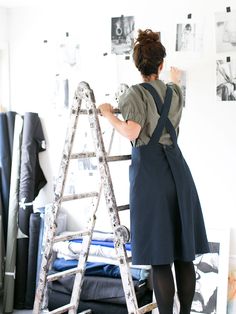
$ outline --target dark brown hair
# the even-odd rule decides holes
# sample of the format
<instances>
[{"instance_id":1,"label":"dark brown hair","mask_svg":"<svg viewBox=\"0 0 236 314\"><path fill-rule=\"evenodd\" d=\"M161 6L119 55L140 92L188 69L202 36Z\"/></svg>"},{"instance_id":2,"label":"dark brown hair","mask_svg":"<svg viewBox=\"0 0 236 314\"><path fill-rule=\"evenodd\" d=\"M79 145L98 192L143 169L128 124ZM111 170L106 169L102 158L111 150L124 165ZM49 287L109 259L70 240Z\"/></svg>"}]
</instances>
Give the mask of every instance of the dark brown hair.
<instances>
[{"instance_id":1,"label":"dark brown hair","mask_svg":"<svg viewBox=\"0 0 236 314\"><path fill-rule=\"evenodd\" d=\"M158 68L163 61L164 57L166 56L166 52L165 48L160 41L160 37L158 32L154 32L149 29L143 31L138 29L138 36L134 44L133 54L133 58L135 65L142 75L145 76L158 73Z\"/></svg>"}]
</instances>

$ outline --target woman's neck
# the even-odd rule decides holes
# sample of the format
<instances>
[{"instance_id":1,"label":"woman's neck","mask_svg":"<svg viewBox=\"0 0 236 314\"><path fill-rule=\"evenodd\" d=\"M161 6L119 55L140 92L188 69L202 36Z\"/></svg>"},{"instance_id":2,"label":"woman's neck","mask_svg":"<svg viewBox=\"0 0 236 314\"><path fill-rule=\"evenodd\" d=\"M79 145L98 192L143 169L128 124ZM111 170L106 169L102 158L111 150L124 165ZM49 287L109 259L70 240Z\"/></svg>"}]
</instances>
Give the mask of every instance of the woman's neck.
<instances>
[{"instance_id":1,"label":"woman's neck","mask_svg":"<svg viewBox=\"0 0 236 314\"><path fill-rule=\"evenodd\" d=\"M148 82L153 81L158 79L158 75L156 74L150 74L152 75L144 76L143 75L143 80L144 82Z\"/></svg>"}]
</instances>

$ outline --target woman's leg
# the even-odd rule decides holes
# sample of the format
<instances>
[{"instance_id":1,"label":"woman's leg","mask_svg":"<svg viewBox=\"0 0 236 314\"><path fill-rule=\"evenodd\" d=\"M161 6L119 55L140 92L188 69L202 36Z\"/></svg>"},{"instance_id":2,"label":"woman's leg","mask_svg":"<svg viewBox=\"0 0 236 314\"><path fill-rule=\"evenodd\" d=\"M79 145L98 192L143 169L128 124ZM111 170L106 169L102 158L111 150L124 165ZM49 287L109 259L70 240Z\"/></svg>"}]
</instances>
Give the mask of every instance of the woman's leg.
<instances>
[{"instance_id":1,"label":"woman's leg","mask_svg":"<svg viewBox=\"0 0 236 314\"><path fill-rule=\"evenodd\" d=\"M178 296L180 303L180 314L190 314L191 308L192 303L195 291L196 277L196 276L194 267L193 262L174 261L175 268L175 272L177 288Z\"/></svg>"},{"instance_id":2,"label":"woman's leg","mask_svg":"<svg viewBox=\"0 0 236 314\"><path fill-rule=\"evenodd\" d=\"M153 275L153 286L159 312L159 314L173 314L173 305L175 290L174 281L172 272L171 267L171 265L152 265Z\"/></svg>"}]
</instances>

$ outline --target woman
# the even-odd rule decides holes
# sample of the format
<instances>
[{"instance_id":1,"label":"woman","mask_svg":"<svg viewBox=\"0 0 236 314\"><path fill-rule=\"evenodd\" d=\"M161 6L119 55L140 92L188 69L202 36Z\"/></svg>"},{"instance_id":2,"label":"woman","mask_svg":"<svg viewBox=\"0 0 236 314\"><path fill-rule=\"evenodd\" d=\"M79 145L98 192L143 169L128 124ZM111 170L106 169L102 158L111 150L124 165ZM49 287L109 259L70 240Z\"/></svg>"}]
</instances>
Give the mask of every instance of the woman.
<instances>
[{"instance_id":1,"label":"woman","mask_svg":"<svg viewBox=\"0 0 236 314\"><path fill-rule=\"evenodd\" d=\"M119 105L124 121L113 115L113 109L111 105L106 103L99 106L101 115L108 119L116 130L132 142L132 162L130 168L130 199L131 223L132 263L142 265L152 265L153 275L153 286L160 314L172 314L175 289L174 280L171 268L173 263L175 268L175 274L181 314L189 314L194 294L196 278L193 262L195 255L205 253L209 250L201 208L194 182L189 169L182 155L177 143L178 129L183 105L181 90L178 84L182 73L176 68L170 68L172 83L166 85L158 78L163 66L163 61L166 54L164 46L160 43L159 34L148 29L144 31L139 30L138 37L134 44L133 57L135 65L142 75L143 83L132 86L121 96Z\"/></svg>"}]
</instances>

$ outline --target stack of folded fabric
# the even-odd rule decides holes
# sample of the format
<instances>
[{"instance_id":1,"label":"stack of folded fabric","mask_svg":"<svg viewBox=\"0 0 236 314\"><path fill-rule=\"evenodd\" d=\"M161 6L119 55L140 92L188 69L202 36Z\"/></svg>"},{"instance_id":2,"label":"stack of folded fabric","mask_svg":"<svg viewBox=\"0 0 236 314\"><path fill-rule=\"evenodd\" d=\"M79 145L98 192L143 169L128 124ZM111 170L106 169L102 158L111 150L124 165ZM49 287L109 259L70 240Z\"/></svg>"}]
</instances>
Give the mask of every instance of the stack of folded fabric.
<instances>
[{"instance_id":1,"label":"stack of folded fabric","mask_svg":"<svg viewBox=\"0 0 236 314\"><path fill-rule=\"evenodd\" d=\"M93 239L91 245L83 283L78 312L91 309L93 314L127 314L127 308L120 274L120 270L116 258L113 239L113 234L96 231L93 234ZM60 242L54 244L54 251L58 253L53 265L53 272L57 272L76 267L78 262L78 257L81 250L82 239ZM72 290L75 275L59 279L49 284L49 310L52 310L70 302L70 297ZM131 272L138 302L140 307L152 301L152 292L149 287L148 280L150 269L149 267L131 266ZM131 254L131 247L128 242L126 250L129 257Z\"/></svg>"}]
</instances>

